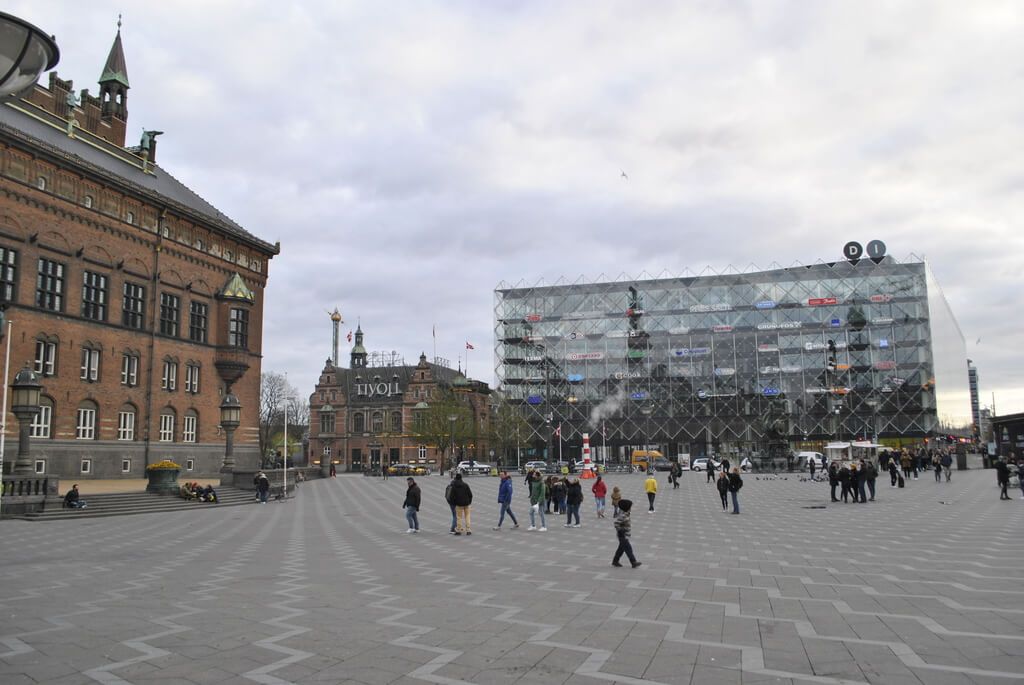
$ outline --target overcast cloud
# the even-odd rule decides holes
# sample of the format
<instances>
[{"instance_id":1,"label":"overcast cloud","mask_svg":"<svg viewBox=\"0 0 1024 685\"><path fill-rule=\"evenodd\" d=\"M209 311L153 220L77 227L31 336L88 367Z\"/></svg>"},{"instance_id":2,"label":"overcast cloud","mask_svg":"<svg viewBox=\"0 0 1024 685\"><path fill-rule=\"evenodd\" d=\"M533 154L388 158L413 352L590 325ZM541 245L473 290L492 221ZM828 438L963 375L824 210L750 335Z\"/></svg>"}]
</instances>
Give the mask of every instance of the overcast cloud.
<instances>
[{"instance_id":1,"label":"overcast cloud","mask_svg":"<svg viewBox=\"0 0 1024 685\"><path fill-rule=\"evenodd\" d=\"M449 2L256 2L208 0L163 2L14 0L7 10L56 35L62 54L57 73L93 93L121 12L129 81L129 138L146 127L162 129L158 163L251 232L283 247L271 264L266 306L264 370L283 371L304 394L311 391L332 343L327 311L338 305L350 331L361 321L369 349L398 350L410 361L432 350L431 327L437 326L437 354L455 360L470 340L469 374L493 383L493 289L502 282L629 276L836 260L845 241L883 239L895 258L927 257L958 319L981 378L983 405L995 391L998 412L1024 411L1023 328L1020 322L1024 201L1024 40L1024 5L1018 2Z\"/></svg>"}]
</instances>

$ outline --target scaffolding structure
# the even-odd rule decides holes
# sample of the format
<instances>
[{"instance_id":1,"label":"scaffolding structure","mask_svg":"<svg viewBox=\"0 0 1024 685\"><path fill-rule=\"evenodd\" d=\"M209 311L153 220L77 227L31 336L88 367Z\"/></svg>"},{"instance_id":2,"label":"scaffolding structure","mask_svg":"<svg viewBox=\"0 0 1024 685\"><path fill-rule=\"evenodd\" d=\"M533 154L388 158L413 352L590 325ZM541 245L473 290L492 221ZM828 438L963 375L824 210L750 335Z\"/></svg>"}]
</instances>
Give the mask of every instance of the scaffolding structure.
<instances>
[{"instance_id":1,"label":"scaffolding structure","mask_svg":"<svg viewBox=\"0 0 1024 685\"><path fill-rule=\"evenodd\" d=\"M895 441L919 441L941 432L969 431L970 421L965 344L948 304L924 261L900 263L888 257L757 270L753 267L680 276L603 281L509 286L503 283L494 292L496 375L504 396L518 407L531 427L534 454L548 454L557 440L582 448L582 433L590 433L598 454L607 445L606 458L624 458L630 448L660 447L668 453L766 455L782 444L793 446L851 437Z\"/></svg>"}]
</instances>

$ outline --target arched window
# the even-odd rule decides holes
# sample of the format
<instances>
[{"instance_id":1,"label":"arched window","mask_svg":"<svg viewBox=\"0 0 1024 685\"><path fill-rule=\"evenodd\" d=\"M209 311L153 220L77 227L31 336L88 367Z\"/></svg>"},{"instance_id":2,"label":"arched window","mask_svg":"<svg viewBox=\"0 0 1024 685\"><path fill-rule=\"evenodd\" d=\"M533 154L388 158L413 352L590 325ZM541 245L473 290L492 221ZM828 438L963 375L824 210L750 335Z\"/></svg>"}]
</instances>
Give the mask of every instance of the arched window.
<instances>
[{"instance_id":1,"label":"arched window","mask_svg":"<svg viewBox=\"0 0 1024 685\"><path fill-rule=\"evenodd\" d=\"M402 430L402 413L399 411L394 411L391 416L391 431L399 434Z\"/></svg>"},{"instance_id":2,"label":"arched window","mask_svg":"<svg viewBox=\"0 0 1024 685\"><path fill-rule=\"evenodd\" d=\"M383 433L383 413L380 411L374 411L372 415L372 433Z\"/></svg>"},{"instance_id":3,"label":"arched window","mask_svg":"<svg viewBox=\"0 0 1024 685\"><path fill-rule=\"evenodd\" d=\"M159 441L164 442L173 442L175 433L176 413L174 409L170 407L166 407L161 412L160 416Z\"/></svg>"},{"instance_id":4,"label":"arched window","mask_svg":"<svg viewBox=\"0 0 1024 685\"><path fill-rule=\"evenodd\" d=\"M54 403L52 398L43 395L40 399L40 412L32 419L30 436L33 438L50 438L53 415Z\"/></svg>"},{"instance_id":5,"label":"arched window","mask_svg":"<svg viewBox=\"0 0 1024 685\"><path fill-rule=\"evenodd\" d=\"M361 433L365 432L365 416L362 412L358 412L353 415L353 432L357 433Z\"/></svg>"},{"instance_id":6,"label":"arched window","mask_svg":"<svg viewBox=\"0 0 1024 685\"><path fill-rule=\"evenodd\" d=\"M135 441L135 430L137 411L134 405L127 403L120 408L118 415L118 435L117 439L120 441Z\"/></svg>"},{"instance_id":7,"label":"arched window","mask_svg":"<svg viewBox=\"0 0 1024 685\"><path fill-rule=\"evenodd\" d=\"M97 404L87 399L79 404L76 415L76 439L91 440L96 439L97 409Z\"/></svg>"}]
</instances>

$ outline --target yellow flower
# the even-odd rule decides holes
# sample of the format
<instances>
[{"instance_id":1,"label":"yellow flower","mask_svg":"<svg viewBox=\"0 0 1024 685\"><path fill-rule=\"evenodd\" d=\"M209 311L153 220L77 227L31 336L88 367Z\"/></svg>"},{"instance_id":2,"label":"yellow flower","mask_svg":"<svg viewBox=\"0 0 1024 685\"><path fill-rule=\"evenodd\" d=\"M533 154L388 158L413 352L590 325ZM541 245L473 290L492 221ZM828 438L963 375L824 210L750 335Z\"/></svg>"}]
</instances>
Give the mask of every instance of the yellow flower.
<instances>
[{"instance_id":1,"label":"yellow flower","mask_svg":"<svg viewBox=\"0 0 1024 685\"><path fill-rule=\"evenodd\" d=\"M162 461L149 465L145 468L148 470L165 469L169 470L174 469L180 470L181 466L167 459L162 460Z\"/></svg>"}]
</instances>

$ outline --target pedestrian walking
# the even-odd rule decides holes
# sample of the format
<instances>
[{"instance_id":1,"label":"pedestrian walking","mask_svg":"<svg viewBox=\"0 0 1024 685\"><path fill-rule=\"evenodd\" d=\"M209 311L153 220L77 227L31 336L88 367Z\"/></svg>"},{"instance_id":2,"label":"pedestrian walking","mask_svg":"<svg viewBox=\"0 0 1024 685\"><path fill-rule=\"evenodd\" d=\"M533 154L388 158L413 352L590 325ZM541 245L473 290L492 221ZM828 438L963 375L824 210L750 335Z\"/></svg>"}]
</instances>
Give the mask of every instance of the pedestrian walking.
<instances>
[{"instance_id":1,"label":"pedestrian walking","mask_svg":"<svg viewBox=\"0 0 1024 685\"><path fill-rule=\"evenodd\" d=\"M738 493L743 485L739 467L734 467L732 471L729 475L729 491L731 495L733 509L732 514L736 515L740 514L740 509L738 499Z\"/></svg>"},{"instance_id":2,"label":"pedestrian walking","mask_svg":"<svg viewBox=\"0 0 1024 685\"><path fill-rule=\"evenodd\" d=\"M1006 459L1000 459L995 466L997 474L997 482L1000 488L1000 500L1009 500L1011 499L1006 492L1009 484L1010 474L1009 468L1005 460Z\"/></svg>"},{"instance_id":3,"label":"pedestrian walking","mask_svg":"<svg viewBox=\"0 0 1024 685\"><path fill-rule=\"evenodd\" d=\"M905 479L909 479L911 476L911 472L913 461L914 461L910 454L905 450L903 450L900 460L903 473Z\"/></svg>"},{"instance_id":4,"label":"pedestrian walking","mask_svg":"<svg viewBox=\"0 0 1024 685\"><path fill-rule=\"evenodd\" d=\"M567 517L565 527L581 527L579 513L580 507L583 501L583 491L578 479L574 478L567 483L567 489L566 500L567 504L566 515Z\"/></svg>"},{"instance_id":5,"label":"pedestrian walking","mask_svg":"<svg viewBox=\"0 0 1024 685\"><path fill-rule=\"evenodd\" d=\"M497 525L492 530L500 530L507 513L513 524L513 528L519 528L518 522L510 507L513 495L513 489L512 480L507 471L500 472L500 480L497 500L500 508L499 520Z\"/></svg>"},{"instance_id":6,"label":"pedestrian walking","mask_svg":"<svg viewBox=\"0 0 1024 685\"><path fill-rule=\"evenodd\" d=\"M889 458L888 465L888 469L890 474L891 482L891 487L896 487L899 474L898 470L897 461L894 456Z\"/></svg>"},{"instance_id":7,"label":"pedestrian walking","mask_svg":"<svg viewBox=\"0 0 1024 685\"><path fill-rule=\"evenodd\" d=\"M1019 484L1022 494L1020 499L1024 500L1024 460L1018 462L1017 468L1017 472Z\"/></svg>"},{"instance_id":8,"label":"pedestrian walking","mask_svg":"<svg viewBox=\"0 0 1024 685\"><path fill-rule=\"evenodd\" d=\"M403 506L408 524L408 530L405 532L414 534L419 532L418 512L421 504L421 492L419 487L411 476L407 480L408 485Z\"/></svg>"},{"instance_id":9,"label":"pedestrian walking","mask_svg":"<svg viewBox=\"0 0 1024 685\"><path fill-rule=\"evenodd\" d=\"M813 456L808 459L809 465L810 474L810 478L813 482L815 479L816 463Z\"/></svg>"},{"instance_id":10,"label":"pedestrian walking","mask_svg":"<svg viewBox=\"0 0 1024 685\"><path fill-rule=\"evenodd\" d=\"M619 509L619 504L622 498L620 489L618 486L614 486L612 490L611 497L611 501L613 508L613 516L618 513Z\"/></svg>"},{"instance_id":11,"label":"pedestrian walking","mask_svg":"<svg viewBox=\"0 0 1024 685\"><path fill-rule=\"evenodd\" d=\"M471 530L470 511L472 500L472 492L468 484L464 482L461 473L457 473L452 484L451 491L451 500L455 507L457 520L455 535L472 534Z\"/></svg>"},{"instance_id":12,"label":"pedestrian walking","mask_svg":"<svg viewBox=\"0 0 1024 685\"><path fill-rule=\"evenodd\" d=\"M596 514L598 518L605 518L605 504L607 492L607 487L601 475L598 475L595 482L592 487L592 492L595 498L596 510Z\"/></svg>"},{"instance_id":13,"label":"pedestrian walking","mask_svg":"<svg viewBox=\"0 0 1024 685\"><path fill-rule=\"evenodd\" d=\"M654 505L655 499L657 492L657 481L652 471L645 481L645 490L649 503L648 513L654 513L655 510Z\"/></svg>"},{"instance_id":14,"label":"pedestrian walking","mask_svg":"<svg viewBox=\"0 0 1024 685\"><path fill-rule=\"evenodd\" d=\"M937 483L941 482L942 474L943 469L942 469L940 457L938 454L934 454L931 459L932 466L934 471L935 481Z\"/></svg>"},{"instance_id":15,"label":"pedestrian walking","mask_svg":"<svg viewBox=\"0 0 1024 685\"><path fill-rule=\"evenodd\" d=\"M673 489L679 489L679 479L682 474L682 469L680 464L679 465L678 461L672 463L670 474L673 484Z\"/></svg>"},{"instance_id":16,"label":"pedestrian walking","mask_svg":"<svg viewBox=\"0 0 1024 685\"><path fill-rule=\"evenodd\" d=\"M721 499L723 512L728 511L728 503L729 481L728 475L723 472L720 473L716 483L717 489Z\"/></svg>"},{"instance_id":17,"label":"pedestrian walking","mask_svg":"<svg viewBox=\"0 0 1024 685\"><path fill-rule=\"evenodd\" d=\"M530 486L530 500L531 504L530 513L530 520L531 524L528 530L533 531L537 529L535 516L539 515L540 523L539 531L543 532L547 531L545 517L545 511L542 507L543 503L547 501L547 486L546 481L542 479L539 473L535 473Z\"/></svg>"},{"instance_id":18,"label":"pedestrian walking","mask_svg":"<svg viewBox=\"0 0 1024 685\"><path fill-rule=\"evenodd\" d=\"M711 458L709 456L706 461L706 484L713 482L714 476L716 470Z\"/></svg>"},{"instance_id":19,"label":"pedestrian walking","mask_svg":"<svg viewBox=\"0 0 1024 685\"><path fill-rule=\"evenodd\" d=\"M945 477L946 482L949 483L951 479L952 456L948 451L941 457L940 461Z\"/></svg>"},{"instance_id":20,"label":"pedestrian walking","mask_svg":"<svg viewBox=\"0 0 1024 685\"><path fill-rule=\"evenodd\" d=\"M614 519L614 525L617 535L618 545L613 557L612 566L621 567L620 559L624 553L634 569L642 565L636 558L630 541L631 531L630 511L632 504L631 500L623 499L618 502L618 509Z\"/></svg>"},{"instance_id":21,"label":"pedestrian walking","mask_svg":"<svg viewBox=\"0 0 1024 685\"><path fill-rule=\"evenodd\" d=\"M336 466L333 461L332 461L329 466L329 477L334 478L335 478L337 474L336 470Z\"/></svg>"}]
</instances>

